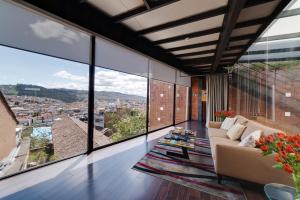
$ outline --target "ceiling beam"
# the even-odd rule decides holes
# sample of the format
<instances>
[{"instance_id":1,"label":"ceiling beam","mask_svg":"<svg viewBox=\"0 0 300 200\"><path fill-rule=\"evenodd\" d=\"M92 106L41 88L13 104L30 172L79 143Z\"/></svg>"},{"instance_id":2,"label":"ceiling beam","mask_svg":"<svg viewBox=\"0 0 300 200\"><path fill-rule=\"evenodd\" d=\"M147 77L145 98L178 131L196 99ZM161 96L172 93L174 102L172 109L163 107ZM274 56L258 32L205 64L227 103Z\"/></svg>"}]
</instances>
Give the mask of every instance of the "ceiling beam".
<instances>
[{"instance_id":1,"label":"ceiling beam","mask_svg":"<svg viewBox=\"0 0 300 200\"><path fill-rule=\"evenodd\" d=\"M282 18L289 17L293 16L300 15L300 8L296 8L296 9L287 10L283 11L278 15L277 19Z\"/></svg>"},{"instance_id":2,"label":"ceiling beam","mask_svg":"<svg viewBox=\"0 0 300 200\"><path fill-rule=\"evenodd\" d=\"M247 51L245 55L257 55L261 54L274 53L278 53L291 52L300 51L300 47L293 47L289 48L285 48L277 49L261 50L251 51ZM177 54L176 56L178 56Z\"/></svg>"},{"instance_id":3,"label":"ceiling beam","mask_svg":"<svg viewBox=\"0 0 300 200\"><path fill-rule=\"evenodd\" d=\"M257 63L255 62L270 62L285 61L296 60L300 60L300 57L298 56L294 56L296 57L291 57L279 58L259 59L255 59L251 60L247 59L248 60L242 60L238 62L240 63L244 63L253 62Z\"/></svg>"},{"instance_id":4,"label":"ceiling beam","mask_svg":"<svg viewBox=\"0 0 300 200\"><path fill-rule=\"evenodd\" d=\"M223 58L230 57L237 56L240 54L238 53L229 53L225 54L221 57Z\"/></svg>"},{"instance_id":5,"label":"ceiling beam","mask_svg":"<svg viewBox=\"0 0 300 200\"><path fill-rule=\"evenodd\" d=\"M148 34L154 32L160 31L182 25L198 21L213 17L220 15L225 14L227 10L227 6L223 6L218 8L201 13L183 18L155 26L138 31L137 34L142 35Z\"/></svg>"},{"instance_id":6,"label":"ceiling beam","mask_svg":"<svg viewBox=\"0 0 300 200\"><path fill-rule=\"evenodd\" d=\"M150 9L149 10L145 4L137 8L130 10L127 12L114 16L112 19L113 22L118 23L133 17L143 14L168 5L176 2L180 0L162 0L158 1L155 1L150 4L149 2Z\"/></svg>"},{"instance_id":7,"label":"ceiling beam","mask_svg":"<svg viewBox=\"0 0 300 200\"><path fill-rule=\"evenodd\" d=\"M282 11L291 1L292 0L281 0L280 2L269 17L269 18L259 29L251 39L246 46L241 52L239 56L234 61L234 63L238 61L241 56L245 54L245 53L248 49L258 38L266 29L272 22Z\"/></svg>"},{"instance_id":8,"label":"ceiling beam","mask_svg":"<svg viewBox=\"0 0 300 200\"><path fill-rule=\"evenodd\" d=\"M257 42L261 42L272 41L279 40L288 39L299 38L300 36L300 32L295 32L297 33L291 33L279 35L272 36L266 37L262 37L255 41Z\"/></svg>"},{"instance_id":9,"label":"ceiling beam","mask_svg":"<svg viewBox=\"0 0 300 200\"><path fill-rule=\"evenodd\" d=\"M235 29L248 27L251 26L257 25L265 23L268 19L268 17L261 17L263 18L253 19L255 20L250 20L242 22L237 23L235 27Z\"/></svg>"},{"instance_id":10,"label":"ceiling beam","mask_svg":"<svg viewBox=\"0 0 300 200\"><path fill-rule=\"evenodd\" d=\"M222 55L229 43L231 34L237 23L238 18L247 1L245 0L230 0L228 6L229 6L228 13L226 13L224 18L223 25L223 30L221 34L220 33L219 41L215 55L215 58L213 64L212 70L213 72L217 71L218 66L221 60Z\"/></svg>"},{"instance_id":11,"label":"ceiling beam","mask_svg":"<svg viewBox=\"0 0 300 200\"><path fill-rule=\"evenodd\" d=\"M272 2L277 0L248 0L245 5L244 8L246 8L259 5L262 4Z\"/></svg>"},{"instance_id":12,"label":"ceiling beam","mask_svg":"<svg viewBox=\"0 0 300 200\"><path fill-rule=\"evenodd\" d=\"M143 0L144 4L149 11L151 8L151 7L148 1L147 0Z\"/></svg>"}]
</instances>

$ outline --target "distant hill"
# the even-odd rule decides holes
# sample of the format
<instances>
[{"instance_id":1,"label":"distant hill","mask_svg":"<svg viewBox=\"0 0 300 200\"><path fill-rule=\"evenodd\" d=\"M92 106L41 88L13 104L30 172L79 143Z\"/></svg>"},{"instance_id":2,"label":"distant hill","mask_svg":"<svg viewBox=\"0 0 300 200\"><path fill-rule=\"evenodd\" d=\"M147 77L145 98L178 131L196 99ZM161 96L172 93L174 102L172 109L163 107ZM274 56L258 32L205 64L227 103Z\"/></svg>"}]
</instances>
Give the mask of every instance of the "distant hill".
<instances>
[{"instance_id":1,"label":"distant hill","mask_svg":"<svg viewBox=\"0 0 300 200\"><path fill-rule=\"evenodd\" d=\"M52 89L34 85L20 84L16 84L18 85L0 85L0 90L1 90L3 94L8 95L29 96L33 96L49 98L60 100L67 103L82 101L87 99L88 95L88 91L80 90L68 89L58 88ZM119 98L119 99L124 101L131 100L140 100L145 101L146 99L147 98L135 95L131 95L117 92L103 91L96 91L95 94L95 98L99 99L100 100L106 100L108 101Z\"/></svg>"}]
</instances>

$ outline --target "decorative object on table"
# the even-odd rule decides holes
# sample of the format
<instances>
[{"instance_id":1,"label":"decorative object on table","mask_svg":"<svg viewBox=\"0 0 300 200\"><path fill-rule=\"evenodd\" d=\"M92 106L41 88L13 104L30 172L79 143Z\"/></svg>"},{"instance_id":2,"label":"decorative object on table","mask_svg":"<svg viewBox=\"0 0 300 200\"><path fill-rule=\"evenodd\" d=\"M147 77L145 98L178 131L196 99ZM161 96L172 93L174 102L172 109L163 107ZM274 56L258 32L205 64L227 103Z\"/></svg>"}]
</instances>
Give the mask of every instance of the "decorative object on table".
<instances>
[{"instance_id":1,"label":"decorative object on table","mask_svg":"<svg viewBox=\"0 0 300 200\"><path fill-rule=\"evenodd\" d=\"M224 179L223 184L218 184L217 177L214 169L212 156L211 155L209 144L209 140L201 138L195 138L197 145L192 149L188 149L188 153L190 158L189 160L173 156L168 155L167 152L181 153L180 147L172 146L162 143L158 144L137 163L135 165L133 169L153 176L195 189L202 192L219 197L218 199L243 200L247 200L239 182L232 181L226 178Z\"/></svg>"},{"instance_id":2,"label":"decorative object on table","mask_svg":"<svg viewBox=\"0 0 300 200\"><path fill-rule=\"evenodd\" d=\"M195 139L190 137L189 134L190 132L180 128L179 131L175 129L175 130L172 131L162 139L159 140L158 143L162 144L176 147L180 147L182 151L182 153L166 152L167 154L168 155L181 158L188 159L189 159L188 150L189 149L193 149L194 147Z\"/></svg>"},{"instance_id":3,"label":"decorative object on table","mask_svg":"<svg viewBox=\"0 0 300 200\"><path fill-rule=\"evenodd\" d=\"M171 134L178 135L187 135L195 137L196 135L196 131L184 129L183 127L175 127L175 129L170 131Z\"/></svg>"},{"instance_id":4,"label":"decorative object on table","mask_svg":"<svg viewBox=\"0 0 300 200\"><path fill-rule=\"evenodd\" d=\"M278 169L282 169L291 175L294 183L295 191L294 199L300 200L300 134L292 136L289 136L284 133L276 133L278 134L270 135L265 137L261 137L257 142L256 140L256 146L261 149L264 156L269 155L274 153L275 157L274 158L277 163L274 167Z\"/></svg>"},{"instance_id":5,"label":"decorative object on table","mask_svg":"<svg viewBox=\"0 0 300 200\"><path fill-rule=\"evenodd\" d=\"M183 131L185 131L183 127L175 127L175 130L174 128L173 133L178 134L185 134L185 132Z\"/></svg>"},{"instance_id":6,"label":"decorative object on table","mask_svg":"<svg viewBox=\"0 0 300 200\"><path fill-rule=\"evenodd\" d=\"M279 199L286 200L294 200L295 188L281 184L275 183L269 183L264 186L264 191L267 196L269 200L281 200Z\"/></svg>"},{"instance_id":7,"label":"decorative object on table","mask_svg":"<svg viewBox=\"0 0 300 200\"><path fill-rule=\"evenodd\" d=\"M224 121L226 117L234 117L235 113L232 111L216 111L215 113L215 117L216 117L222 121Z\"/></svg>"}]
</instances>

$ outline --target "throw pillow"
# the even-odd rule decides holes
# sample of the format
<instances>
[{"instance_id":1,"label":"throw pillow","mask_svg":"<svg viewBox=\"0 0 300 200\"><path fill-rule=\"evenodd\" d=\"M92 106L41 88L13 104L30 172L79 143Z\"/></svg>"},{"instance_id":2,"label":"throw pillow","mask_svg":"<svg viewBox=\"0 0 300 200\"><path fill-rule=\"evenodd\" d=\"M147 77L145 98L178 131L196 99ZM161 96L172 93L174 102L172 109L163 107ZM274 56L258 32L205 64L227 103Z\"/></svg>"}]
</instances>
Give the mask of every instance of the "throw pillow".
<instances>
[{"instance_id":1,"label":"throw pillow","mask_svg":"<svg viewBox=\"0 0 300 200\"><path fill-rule=\"evenodd\" d=\"M226 135L232 140L236 140L240 138L243 132L246 127L247 126L242 125L238 123L234 125L227 131Z\"/></svg>"},{"instance_id":2,"label":"throw pillow","mask_svg":"<svg viewBox=\"0 0 300 200\"><path fill-rule=\"evenodd\" d=\"M225 130L229 130L234 124L237 119L236 118L232 118L226 117L224 121L222 122L221 129Z\"/></svg>"},{"instance_id":3,"label":"throw pillow","mask_svg":"<svg viewBox=\"0 0 300 200\"><path fill-rule=\"evenodd\" d=\"M238 145L240 146L247 147L252 147L254 148L256 144L255 143L261 136L262 135L262 131L261 130L257 130L251 133L246 137L243 139L242 140Z\"/></svg>"}]
</instances>

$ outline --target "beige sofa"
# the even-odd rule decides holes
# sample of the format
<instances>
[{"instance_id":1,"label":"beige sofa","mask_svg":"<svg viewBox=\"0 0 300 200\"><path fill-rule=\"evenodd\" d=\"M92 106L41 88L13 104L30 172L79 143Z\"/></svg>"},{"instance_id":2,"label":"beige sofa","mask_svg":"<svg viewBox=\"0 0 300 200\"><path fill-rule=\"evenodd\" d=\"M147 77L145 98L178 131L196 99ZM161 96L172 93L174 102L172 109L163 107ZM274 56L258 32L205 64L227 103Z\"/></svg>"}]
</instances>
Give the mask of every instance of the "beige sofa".
<instances>
[{"instance_id":1,"label":"beige sofa","mask_svg":"<svg viewBox=\"0 0 300 200\"><path fill-rule=\"evenodd\" d=\"M226 135L227 130L220 129L221 123L219 122L210 122L208 129L208 134L211 146L213 159L216 173L217 173L219 178L220 183L222 175L233 177L239 179L257 183L261 184L272 183L270 182L292 185L292 181L290 176L285 172L283 170L279 170L272 167L275 163L274 159L272 155L268 156L262 156L260 150L256 148L244 147L238 146L239 141L233 141L229 139ZM236 115L237 119L236 123L241 123L246 122L245 124L247 128L243 131L242 139L252 132L256 130L262 130L264 135L268 135L276 132L280 132L280 130L273 129L251 120L247 119L242 116Z\"/></svg>"}]
</instances>

